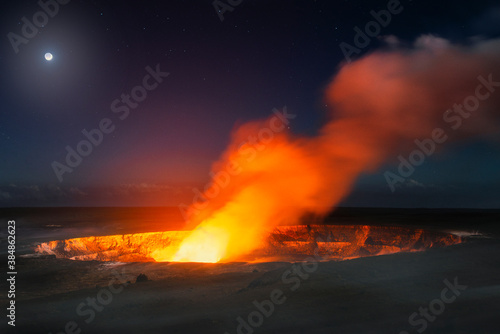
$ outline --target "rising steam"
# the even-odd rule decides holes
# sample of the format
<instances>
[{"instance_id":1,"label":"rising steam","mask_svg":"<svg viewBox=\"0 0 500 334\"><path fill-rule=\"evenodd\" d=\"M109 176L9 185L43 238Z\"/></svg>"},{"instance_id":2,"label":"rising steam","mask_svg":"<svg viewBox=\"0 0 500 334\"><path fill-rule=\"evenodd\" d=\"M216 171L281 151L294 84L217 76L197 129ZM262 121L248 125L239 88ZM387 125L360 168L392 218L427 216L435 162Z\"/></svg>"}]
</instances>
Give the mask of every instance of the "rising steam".
<instances>
[{"instance_id":1,"label":"rising steam","mask_svg":"<svg viewBox=\"0 0 500 334\"><path fill-rule=\"evenodd\" d=\"M442 128L451 141L481 134L495 134L498 129L498 109L500 105L500 40L484 41L467 46L452 45L445 40L431 36L423 36L410 48L399 47L375 52L349 64L342 65L325 90L325 101L331 112L329 122L323 126L318 136L313 138L295 137L285 131L274 133L272 140L257 144L262 148L252 153L248 144L240 145L250 136L269 126L270 120L248 123L235 130L229 147L213 168L214 174L229 164L238 170L222 185L215 182L205 192L206 202L193 203L190 221L196 227L193 232L182 244L174 259L178 261L214 261L234 259L255 248L264 232L273 226L297 223L306 213L326 214L348 194L358 176L363 172L373 172L383 164L409 152L415 148L414 141L432 137L433 129ZM483 98L476 107L469 105L460 112L453 107L462 103L479 92Z\"/></svg>"}]
</instances>

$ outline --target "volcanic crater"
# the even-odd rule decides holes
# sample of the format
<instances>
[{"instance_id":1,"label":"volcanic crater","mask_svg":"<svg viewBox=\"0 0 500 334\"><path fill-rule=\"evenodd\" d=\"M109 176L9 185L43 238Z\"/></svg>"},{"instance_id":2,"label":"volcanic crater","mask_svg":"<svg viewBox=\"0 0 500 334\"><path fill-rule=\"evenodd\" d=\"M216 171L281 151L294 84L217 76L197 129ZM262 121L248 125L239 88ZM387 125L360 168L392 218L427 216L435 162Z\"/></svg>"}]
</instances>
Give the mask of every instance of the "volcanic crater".
<instances>
[{"instance_id":1,"label":"volcanic crater","mask_svg":"<svg viewBox=\"0 0 500 334\"><path fill-rule=\"evenodd\" d=\"M266 237L259 241L254 250L236 258L226 258L219 261L191 261L195 262L225 262L236 261L259 262L284 261L298 261L313 257L317 260L343 260L369 256L373 256L403 252L423 251L430 248L447 246L463 242L461 237L453 234L439 231L416 228L392 226L346 225L296 225L294 226L278 226L269 231ZM35 251L40 254L50 254L60 258L88 261L89 260L127 262L173 262L172 257L179 248L183 240L188 237L191 231L163 231L159 232L136 233L130 234L85 237L45 242L36 246Z\"/></svg>"}]
</instances>

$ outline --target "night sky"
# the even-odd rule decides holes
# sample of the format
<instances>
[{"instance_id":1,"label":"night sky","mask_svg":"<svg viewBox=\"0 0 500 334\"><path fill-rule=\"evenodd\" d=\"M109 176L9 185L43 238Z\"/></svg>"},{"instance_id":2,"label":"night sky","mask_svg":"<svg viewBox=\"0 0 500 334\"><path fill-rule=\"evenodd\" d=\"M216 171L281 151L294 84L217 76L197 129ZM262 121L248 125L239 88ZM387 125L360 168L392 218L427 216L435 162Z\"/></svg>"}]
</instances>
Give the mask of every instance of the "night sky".
<instances>
[{"instance_id":1,"label":"night sky","mask_svg":"<svg viewBox=\"0 0 500 334\"><path fill-rule=\"evenodd\" d=\"M0 52L1 75L0 106L0 206L173 206L191 203L193 186L201 188L210 181L210 168L227 146L233 129L240 124L272 115L272 110L286 108L297 117L290 122L290 131L296 135L315 136L327 117L324 88L346 60L340 46L342 42L353 44L355 26L362 27L372 19L369 11L386 9L389 1L249 1L220 1L233 9L217 12L212 1L70 1L55 8L50 0L52 15L37 15L43 8L35 1L2 2L0 28L3 34ZM397 192L391 192L383 173L395 166L392 161L371 173L360 175L353 192L339 204L343 206L500 208L500 145L498 141L479 139L454 144L428 159ZM423 34L432 34L456 43L468 43L475 38L498 38L500 34L500 7L497 1L419 1L401 0L402 12L392 16L391 21L352 61L380 48L383 36L395 36L409 44ZM66 165L67 146L75 150L79 142L87 139L82 132L101 128L109 132L94 136L91 152L58 178L53 162ZM34 15L44 26L24 29L30 38L23 37L24 16L32 24ZM119 101L133 93L142 101ZM49 52L54 57L49 62L43 57Z\"/></svg>"}]
</instances>

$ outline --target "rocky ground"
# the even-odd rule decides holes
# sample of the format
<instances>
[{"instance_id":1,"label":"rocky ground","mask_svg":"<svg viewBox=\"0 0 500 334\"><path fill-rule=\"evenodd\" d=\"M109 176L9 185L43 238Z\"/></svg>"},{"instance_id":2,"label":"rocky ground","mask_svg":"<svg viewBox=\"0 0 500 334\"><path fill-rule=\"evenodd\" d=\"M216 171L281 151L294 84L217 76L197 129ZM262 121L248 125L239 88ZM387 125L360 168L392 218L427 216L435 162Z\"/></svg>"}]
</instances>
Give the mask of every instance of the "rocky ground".
<instances>
[{"instance_id":1,"label":"rocky ground","mask_svg":"<svg viewBox=\"0 0 500 334\"><path fill-rule=\"evenodd\" d=\"M366 257L343 261L310 262L224 263L218 264L133 262L125 263L90 261L76 261L45 256L40 258L20 257L40 242L95 234L95 229L88 230L72 224L75 229L46 233L36 225L33 234L25 233L27 224L19 217L19 250L16 286L16 327L7 326L5 315L0 327L2 333L251 333L499 333L500 295L500 235L498 225L498 214L461 213L454 215L433 212L397 215L382 211L361 212L359 217L338 213L336 218L344 224L373 222L397 225L405 222L431 229L439 229L475 231L479 235L467 237L466 242L442 248L432 248L425 251ZM0 283L0 305L7 305L7 284L4 275ZM6 260L2 257L0 271L7 273ZM137 231L122 229L130 234Z\"/></svg>"},{"instance_id":2,"label":"rocky ground","mask_svg":"<svg viewBox=\"0 0 500 334\"><path fill-rule=\"evenodd\" d=\"M165 263L132 263L122 264L47 258L35 259L23 258L19 265L16 327L14 333L92 333L361 333L484 333L498 333L500 329L498 318L500 311L500 239L493 238L470 238L468 242L443 248L414 253L402 253L336 262L284 263L171 264ZM142 280L136 281L142 272L148 280Z\"/></svg>"}]
</instances>

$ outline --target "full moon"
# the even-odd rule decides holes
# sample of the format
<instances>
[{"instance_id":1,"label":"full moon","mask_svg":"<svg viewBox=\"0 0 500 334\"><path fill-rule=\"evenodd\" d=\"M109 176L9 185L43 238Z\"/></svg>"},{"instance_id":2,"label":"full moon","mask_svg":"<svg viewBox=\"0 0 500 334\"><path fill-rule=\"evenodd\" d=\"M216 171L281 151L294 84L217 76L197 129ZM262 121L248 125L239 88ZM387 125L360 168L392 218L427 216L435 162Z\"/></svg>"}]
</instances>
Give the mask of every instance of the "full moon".
<instances>
[{"instance_id":1,"label":"full moon","mask_svg":"<svg viewBox=\"0 0 500 334\"><path fill-rule=\"evenodd\" d=\"M45 53L45 58L47 61L51 61L53 59L53 55L50 53Z\"/></svg>"}]
</instances>

